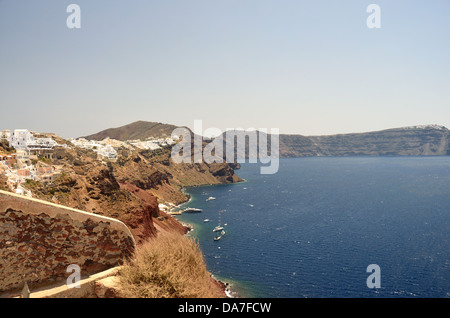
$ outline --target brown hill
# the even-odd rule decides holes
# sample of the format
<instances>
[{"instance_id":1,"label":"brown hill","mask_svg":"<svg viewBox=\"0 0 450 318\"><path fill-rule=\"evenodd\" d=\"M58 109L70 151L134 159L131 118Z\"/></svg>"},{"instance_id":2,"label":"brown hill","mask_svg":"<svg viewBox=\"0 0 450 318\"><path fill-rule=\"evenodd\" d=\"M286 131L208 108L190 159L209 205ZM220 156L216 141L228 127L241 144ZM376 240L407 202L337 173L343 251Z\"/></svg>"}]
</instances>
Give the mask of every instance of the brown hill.
<instances>
[{"instance_id":1,"label":"brown hill","mask_svg":"<svg viewBox=\"0 0 450 318\"><path fill-rule=\"evenodd\" d=\"M89 140L102 140L108 137L112 139L123 141L129 140L144 139L150 137L170 137L173 130L177 128L177 126L155 122L138 121L133 123L126 125L120 127L107 129L91 135L83 137Z\"/></svg>"}]
</instances>

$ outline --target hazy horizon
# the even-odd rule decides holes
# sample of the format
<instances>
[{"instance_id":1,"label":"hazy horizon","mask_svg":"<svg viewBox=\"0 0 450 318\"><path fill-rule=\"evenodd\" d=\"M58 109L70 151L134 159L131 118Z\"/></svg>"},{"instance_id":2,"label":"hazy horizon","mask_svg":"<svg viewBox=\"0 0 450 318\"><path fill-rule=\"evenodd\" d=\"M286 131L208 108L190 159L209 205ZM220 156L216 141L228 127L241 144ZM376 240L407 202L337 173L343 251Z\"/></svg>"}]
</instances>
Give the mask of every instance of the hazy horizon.
<instances>
[{"instance_id":1,"label":"hazy horizon","mask_svg":"<svg viewBox=\"0 0 450 318\"><path fill-rule=\"evenodd\" d=\"M0 129L26 129L55 133L65 138L85 136L140 120L192 127L195 120L202 119L204 128L279 128L281 134L324 135L366 132L419 125L437 124L450 128L450 41L448 41L450 1L438 0L431 4L424 1L315 1L278 1L260 0L236 1L177 0L171 1L67 1L47 0L36 2L0 0L0 102L1 108ZM81 29L68 29L66 7L73 2L81 7ZM381 29L369 29L366 24L368 16L367 5L377 3L381 9Z\"/></svg>"}]
</instances>

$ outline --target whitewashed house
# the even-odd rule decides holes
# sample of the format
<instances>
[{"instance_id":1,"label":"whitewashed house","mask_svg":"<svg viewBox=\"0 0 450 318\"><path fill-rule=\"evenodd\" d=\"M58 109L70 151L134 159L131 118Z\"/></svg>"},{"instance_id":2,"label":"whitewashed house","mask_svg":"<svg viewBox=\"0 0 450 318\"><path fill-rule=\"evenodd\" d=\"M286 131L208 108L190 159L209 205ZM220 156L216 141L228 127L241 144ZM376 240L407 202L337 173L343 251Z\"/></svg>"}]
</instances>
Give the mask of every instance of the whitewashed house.
<instances>
[{"instance_id":1,"label":"whitewashed house","mask_svg":"<svg viewBox=\"0 0 450 318\"><path fill-rule=\"evenodd\" d=\"M112 146L108 145L104 146L102 146L95 151L98 153L98 154L111 160L116 160L118 156L117 152Z\"/></svg>"},{"instance_id":2,"label":"whitewashed house","mask_svg":"<svg viewBox=\"0 0 450 318\"><path fill-rule=\"evenodd\" d=\"M13 147L16 149L27 149L27 145L32 143L34 140L33 134L28 130L26 129L15 129L10 135L9 142L11 147Z\"/></svg>"},{"instance_id":3,"label":"whitewashed house","mask_svg":"<svg viewBox=\"0 0 450 318\"><path fill-rule=\"evenodd\" d=\"M10 135L9 140L10 146L16 149L21 149L29 151L42 150L52 150L57 144L53 139L49 138L36 138L32 132L26 129L15 129Z\"/></svg>"}]
</instances>

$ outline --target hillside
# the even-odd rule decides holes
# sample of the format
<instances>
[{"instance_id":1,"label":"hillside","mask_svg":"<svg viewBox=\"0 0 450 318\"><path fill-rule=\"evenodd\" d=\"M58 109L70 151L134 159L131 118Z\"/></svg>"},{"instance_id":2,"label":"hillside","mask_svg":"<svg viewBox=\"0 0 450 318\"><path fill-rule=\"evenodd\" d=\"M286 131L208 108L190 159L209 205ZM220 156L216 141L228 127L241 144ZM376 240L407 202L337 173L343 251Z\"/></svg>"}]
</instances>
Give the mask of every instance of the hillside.
<instances>
[{"instance_id":1,"label":"hillside","mask_svg":"<svg viewBox=\"0 0 450 318\"><path fill-rule=\"evenodd\" d=\"M242 180L234 172L235 165L221 164L174 164L170 159L170 146L154 151L122 148L118 149L118 158L116 162L99 160L95 151L72 147L55 147L52 165L62 167L63 174L52 183L48 184L32 181L25 183L24 187L32 191L34 197L81 210L119 219L129 226L137 241L143 240L154 235L159 231L164 230L182 232L186 230L179 222L159 209L158 204L167 202L178 204L184 202L189 198L182 191L182 187L206 184L231 183Z\"/></svg>"},{"instance_id":2,"label":"hillside","mask_svg":"<svg viewBox=\"0 0 450 318\"><path fill-rule=\"evenodd\" d=\"M107 129L91 135L83 137L89 140L102 140L108 137L112 139L123 141L129 140L144 139L150 137L170 137L172 132L177 126L166 124L154 122L138 121L133 123L126 125L120 127Z\"/></svg>"}]
</instances>

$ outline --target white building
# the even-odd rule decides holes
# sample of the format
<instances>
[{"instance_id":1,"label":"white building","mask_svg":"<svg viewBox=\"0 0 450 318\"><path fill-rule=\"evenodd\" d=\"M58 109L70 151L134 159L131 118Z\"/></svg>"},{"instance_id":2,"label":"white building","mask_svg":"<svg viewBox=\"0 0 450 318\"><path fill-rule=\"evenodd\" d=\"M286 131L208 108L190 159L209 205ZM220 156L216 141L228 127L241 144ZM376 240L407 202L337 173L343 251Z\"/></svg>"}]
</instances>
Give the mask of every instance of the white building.
<instances>
[{"instance_id":1,"label":"white building","mask_svg":"<svg viewBox=\"0 0 450 318\"><path fill-rule=\"evenodd\" d=\"M35 150L40 150L53 149L57 144L53 139L49 138L36 138L33 133L26 129L15 129L10 135L9 140L10 146L16 149L21 149L30 151Z\"/></svg>"},{"instance_id":2,"label":"white building","mask_svg":"<svg viewBox=\"0 0 450 318\"><path fill-rule=\"evenodd\" d=\"M77 147L86 149L90 149L94 151L99 155L103 157L105 157L111 160L116 160L118 156L117 152L112 145L111 145L109 140L107 141L99 141L87 140L84 138L80 138L78 139L70 139L71 143Z\"/></svg>"},{"instance_id":3,"label":"white building","mask_svg":"<svg viewBox=\"0 0 450 318\"><path fill-rule=\"evenodd\" d=\"M33 141L26 145L29 150L40 149L52 149L58 144L53 139L49 138L34 138L33 136Z\"/></svg>"},{"instance_id":4,"label":"white building","mask_svg":"<svg viewBox=\"0 0 450 318\"><path fill-rule=\"evenodd\" d=\"M168 145L172 145L176 143L173 138L161 138L157 139L148 139L144 141L136 140L130 140L129 143L135 147L140 148L138 149L152 150L150 151L156 150Z\"/></svg>"},{"instance_id":5,"label":"white building","mask_svg":"<svg viewBox=\"0 0 450 318\"><path fill-rule=\"evenodd\" d=\"M9 142L11 147L13 147L16 149L27 149L28 144L33 142L34 138L30 131L26 129L15 129L10 135Z\"/></svg>"},{"instance_id":6,"label":"white building","mask_svg":"<svg viewBox=\"0 0 450 318\"><path fill-rule=\"evenodd\" d=\"M98 154L111 160L116 160L118 156L117 152L112 146L108 145L104 146L102 146L95 151L98 153Z\"/></svg>"}]
</instances>

